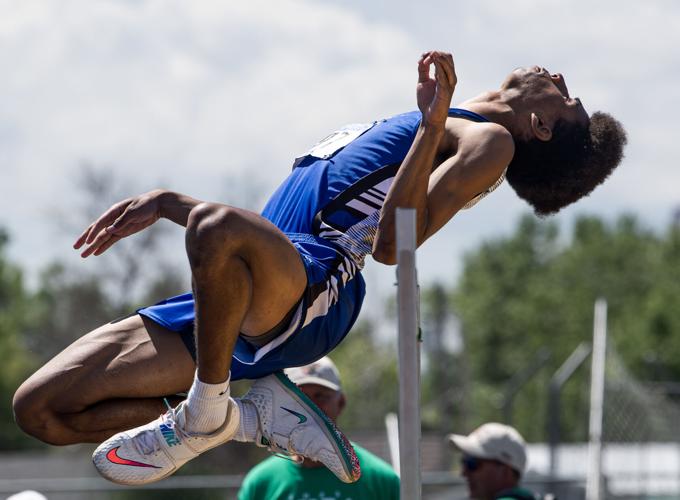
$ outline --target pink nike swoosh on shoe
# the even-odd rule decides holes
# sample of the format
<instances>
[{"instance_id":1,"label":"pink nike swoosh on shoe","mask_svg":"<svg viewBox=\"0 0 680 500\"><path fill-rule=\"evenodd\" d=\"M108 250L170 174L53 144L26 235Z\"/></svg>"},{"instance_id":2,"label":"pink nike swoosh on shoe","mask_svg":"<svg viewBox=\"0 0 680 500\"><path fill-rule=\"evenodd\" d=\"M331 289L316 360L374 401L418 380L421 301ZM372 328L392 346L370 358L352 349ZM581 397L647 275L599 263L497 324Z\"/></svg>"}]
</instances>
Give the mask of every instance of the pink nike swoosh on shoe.
<instances>
[{"instance_id":1,"label":"pink nike swoosh on shoe","mask_svg":"<svg viewBox=\"0 0 680 500\"><path fill-rule=\"evenodd\" d=\"M119 447L114 447L107 453L106 457L110 462L121 465L125 465L137 467L144 467L157 468L159 467L149 464L147 464L132 460L126 459L121 457L117 454Z\"/></svg>"},{"instance_id":2,"label":"pink nike swoosh on shoe","mask_svg":"<svg viewBox=\"0 0 680 500\"><path fill-rule=\"evenodd\" d=\"M238 428L240 417L238 408L233 400L229 398L224 400L228 407L227 418L222 426L211 434L189 434L183 428L185 422L184 413L184 401L152 422L114 435L99 445L93 452L92 459L95 467L100 475L116 484L137 485L151 483L166 478L187 462L203 452L220 445L232 439Z\"/></svg>"}]
</instances>

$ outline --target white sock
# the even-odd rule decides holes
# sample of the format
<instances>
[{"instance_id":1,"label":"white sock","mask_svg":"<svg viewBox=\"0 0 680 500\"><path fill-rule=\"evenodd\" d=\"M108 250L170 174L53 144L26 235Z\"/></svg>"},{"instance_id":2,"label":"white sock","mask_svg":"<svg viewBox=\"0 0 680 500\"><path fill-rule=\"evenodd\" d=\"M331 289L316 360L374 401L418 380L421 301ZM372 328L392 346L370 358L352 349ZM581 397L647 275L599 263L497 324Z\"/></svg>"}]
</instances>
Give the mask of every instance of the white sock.
<instances>
[{"instance_id":1,"label":"white sock","mask_svg":"<svg viewBox=\"0 0 680 500\"><path fill-rule=\"evenodd\" d=\"M225 381L217 384L210 384L202 382L196 373L187 397L184 410L185 416L185 430L190 433L197 434L209 434L213 432L223 425L226 419L228 410L228 401L230 394L229 385L230 379L229 375Z\"/></svg>"},{"instance_id":2,"label":"white sock","mask_svg":"<svg viewBox=\"0 0 680 500\"><path fill-rule=\"evenodd\" d=\"M234 400L239 409L240 417L240 422L238 430L233 439L237 441L246 442L254 442L257 436L258 424L258 417L256 407L252 402L234 398Z\"/></svg>"}]
</instances>

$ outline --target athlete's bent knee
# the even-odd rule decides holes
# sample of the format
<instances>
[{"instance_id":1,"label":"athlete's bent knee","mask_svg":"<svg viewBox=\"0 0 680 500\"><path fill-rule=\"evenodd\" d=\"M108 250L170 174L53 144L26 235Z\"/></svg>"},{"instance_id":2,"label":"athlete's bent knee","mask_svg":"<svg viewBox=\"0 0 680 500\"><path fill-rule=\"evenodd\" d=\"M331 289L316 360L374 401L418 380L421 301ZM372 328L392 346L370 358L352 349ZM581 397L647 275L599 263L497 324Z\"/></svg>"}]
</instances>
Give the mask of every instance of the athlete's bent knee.
<instances>
[{"instance_id":1,"label":"athlete's bent knee","mask_svg":"<svg viewBox=\"0 0 680 500\"><path fill-rule=\"evenodd\" d=\"M52 411L49 406L41 391L33 388L25 382L16 392L13 399L13 411L15 422L25 433L46 443L54 445L60 445L73 444L73 442L65 439L63 433L60 431L62 427L58 414Z\"/></svg>"},{"instance_id":2,"label":"athlete's bent knee","mask_svg":"<svg viewBox=\"0 0 680 500\"><path fill-rule=\"evenodd\" d=\"M192 209L189 215L186 232L186 246L189 259L193 269L205 264L214 265L214 259L222 259L241 246L246 235L244 230L246 225L243 215L240 210L226 205L211 203L201 203Z\"/></svg>"}]
</instances>

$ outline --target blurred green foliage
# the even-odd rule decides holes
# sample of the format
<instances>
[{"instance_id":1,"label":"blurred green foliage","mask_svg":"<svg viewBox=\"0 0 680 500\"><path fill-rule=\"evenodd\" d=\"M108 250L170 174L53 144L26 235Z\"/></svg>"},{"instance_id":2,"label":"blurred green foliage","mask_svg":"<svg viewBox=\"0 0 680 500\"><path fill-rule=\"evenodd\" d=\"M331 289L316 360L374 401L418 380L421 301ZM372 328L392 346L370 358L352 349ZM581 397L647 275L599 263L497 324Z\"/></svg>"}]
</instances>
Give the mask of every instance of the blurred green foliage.
<instances>
[{"instance_id":1,"label":"blurred green foliage","mask_svg":"<svg viewBox=\"0 0 680 500\"><path fill-rule=\"evenodd\" d=\"M514 423L530 441L546 441L545 420L548 384L551 376L581 341L590 341L592 337L594 301L601 296L608 301L609 342L616 348L631 371L639 380L676 380L680 374L680 309L677 304L680 293L680 229L673 223L660 236L645 228L633 216L623 216L610 225L595 217L581 217L575 222L571 236L561 235L556 224L525 216L512 235L487 242L466 257L463 275L452 294L452 304L461 323L473 384L471 397L475 424L500 418L498 401L508 379L529 363L541 347L548 346L553 356L547 368L541 371L518 394L514 407ZM563 438L570 440L587 439L588 365L578 371L565 387L562 399Z\"/></svg>"},{"instance_id":2,"label":"blurred green foliage","mask_svg":"<svg viewBox=\"0 0 680 500\"><path fill-rule=\"evenodd\" d=\"M383 428L385 413L398 411L398 378L396 362L396 342L379 341L374 332L374 326L368 320L358 323L342 342L330 355L338 367L342 378L343 390L347 396L347 405L339 420L340 427L349 431L356 429L379 429Z\"/></svg>"},{"instance_id":3,"label":"blurred green foliage","mask_svg":"<svg viewBox=\"0 0 680 500\"><path fill-rule=\"evenodd\" d=\"M10 262L6 255L6 250L9 239L7 233L0 228L0 422L12 422L13 418L11 405L12 397L15 389L36 364L34 357L22 344L22 332L29 326L34 303L25 288L21 270ZM0 450L14 449L21 446L25 442L23 436L14 425L4 425L0 426Z\"/></svg>"},{"instance_id":4,"label":"blurred green foliage","mask_svg":"<svg viewBox=\"0 0 680 500\"><path fill-rule=\"evenodd\" d=\"M424 431L465 432L485 421L502 419L501 404L510 379L532 361L537 352L548 346L553 358L518 392L512 412L513 422L530 441L546 441L547 388L552 375L581 341L591 340L594 300L603 296L609 303L610 340L634 374L641 380L677 380L680 376L680 309L675 305L680 294L680 229L674 223L658 235L628 215L610 223L594 217L580 217L566 235L554 222L523 217L511 235L487 241L466 256L462 275L454 288L436 284L421 290L421 321L424 334L423 351L422 398ZM8 235L0 232L0 418L0 446L5 450L39 445L22 434L12 422L11 395L26 376L78 336L104 322L133 310L138 305L182 291L183 278L170 268L158 272L159 279L135 285L139 297L121 299L118 286L106 287L115 276L95 276L72 272L56 262L43 271L35 291L26 291L20 268L7 260ZM383 429L385 412L398 410L396 336L380 334L376 324L362 320L332 354L341 371L349 403L340 421L341 427L351 430ZM563 438L569 441L586 439L589 368L584 365L565 386L562 398ZM129 284L129 267L121 265L119 271ZM394 322L393 313L385 312L385 323ZM146 242L151 250L157 243Z\"/></svg>"}]
</instances>

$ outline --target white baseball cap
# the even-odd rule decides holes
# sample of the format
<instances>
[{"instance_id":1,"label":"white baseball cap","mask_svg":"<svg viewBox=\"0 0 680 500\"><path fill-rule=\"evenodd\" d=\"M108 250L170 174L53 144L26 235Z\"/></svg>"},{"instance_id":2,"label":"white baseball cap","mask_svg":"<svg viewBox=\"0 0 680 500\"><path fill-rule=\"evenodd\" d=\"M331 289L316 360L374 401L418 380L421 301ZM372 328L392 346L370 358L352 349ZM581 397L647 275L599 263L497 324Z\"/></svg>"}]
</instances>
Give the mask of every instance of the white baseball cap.
<instances>
[{"instance_id":1,"label":"white baseball cap","mask_svg":"<svg viewBox=\"0 0 680 500\"><path fill-rule=\"evenodd\" d=\"M9 496L6 500L47 500L47 497L40 493L36 491L32 490L26 490Z\"/></svg>"},{"instance_id":2,"label":"white baseball cap","mask_svg":"<svg viewBox=\"0 0 680 500\"><path fill-rule=\"evenodd\" d=\"M329 357L324 357L314 362L304 366L285 369L284 372L296 385L314 384L329 388L335 391L341 391L341 385L339 373L337 368L333 362Z\"/></svg>"},{"instance_id":3,"label":"white baseball cap","mask_svg":"<svg viewBox=\"0 0 680 500\"><path fill-rule=\"evenodd\" d=\"M486 423L473 431L468 436L453 434L447 436L450 442L465 454L475 458L496 460L509 466L517 471L520 475L524 473L527 459L526 454L526 443L517 430L512 427L498 423Z\"/></svg>"}]
</instances>

